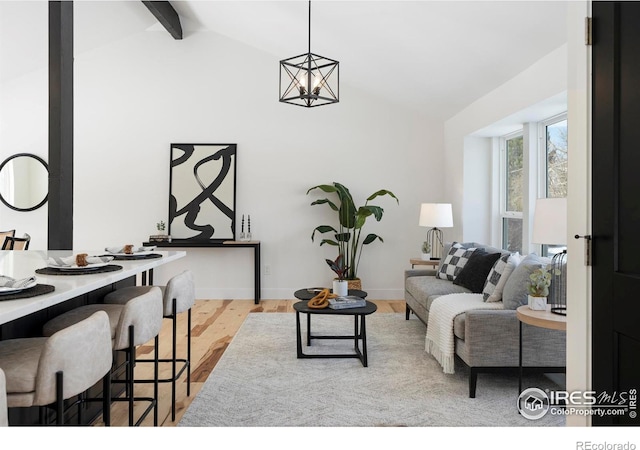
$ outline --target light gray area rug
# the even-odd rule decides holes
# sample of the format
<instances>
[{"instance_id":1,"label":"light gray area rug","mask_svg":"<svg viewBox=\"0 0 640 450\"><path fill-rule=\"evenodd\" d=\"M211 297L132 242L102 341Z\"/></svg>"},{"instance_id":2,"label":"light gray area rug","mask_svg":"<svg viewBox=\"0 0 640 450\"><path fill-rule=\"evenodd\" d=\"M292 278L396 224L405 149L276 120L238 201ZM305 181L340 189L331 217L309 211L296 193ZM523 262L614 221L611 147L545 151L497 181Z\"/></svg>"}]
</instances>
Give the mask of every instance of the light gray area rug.
<instances>
[{"instance_id":1,"label":"light gray area rug","mask_svg":"<svg viewBox=\"0 0 640 450\"><path fill-rule=\"evenodd\" d=\"M565 417L548 415L534 422L520 416L516 406L518 386L518 375L479 374L476 399L468 398L468 370L462 362L456 361L455 374L444 374L436 360L424 351L426 327L416 319L405 321L404 314L376 313L367 317L368 367L363 367L358 359L296 359L295 313L258 313L249 315L177 426L184 427L260 427L323 426L342 427L399 426L423 427L476 426L564 426ZM353 332L353 317L312 316L312 334L349 334ZM354 347L351 340L314 340L311 347L304 347L304 353L349 352ZM532 375L525 380L524 386L554 389L560 388L544 376Z\"/></svg>"}]
</instances>

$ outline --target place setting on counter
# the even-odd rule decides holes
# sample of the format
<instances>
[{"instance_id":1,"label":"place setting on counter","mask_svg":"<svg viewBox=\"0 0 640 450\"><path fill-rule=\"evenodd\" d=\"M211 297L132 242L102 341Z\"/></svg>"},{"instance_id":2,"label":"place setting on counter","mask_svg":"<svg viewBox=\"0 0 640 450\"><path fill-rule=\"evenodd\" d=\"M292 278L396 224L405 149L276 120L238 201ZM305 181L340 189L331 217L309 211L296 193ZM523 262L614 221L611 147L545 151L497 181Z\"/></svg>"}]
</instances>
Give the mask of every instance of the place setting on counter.
<instances>
[{"instance_id":1,"label":"place setting on counter","mask_svg":"<svg viewBox=\"0 0 640 450\"><path fill-rule=\"evenodd\" d=\"M104 256L111 256L116 260L124 261L125 260L138 260L162 258L162 254L153 252L157 246L136 246L129 244L126 245L106 247L105 250L108 253Z\"/></svg>"},{"instance_id":2,"label":"place setting on counter","mask_svg":"<svg viewBox=\"0 0 640 450\"><path fill-rule=\"evenodd\" d=\"M49 293L55 290L54 286L46 284L38 284L36 276L33 276L21 279L15 279L11 277L3 275L0 275L0 301L7 300L12 300L28 298Z\"/></svg>"},{"instance_id":3,"label":"place setting on counter","mask_svg":"<svg viewBox=\"0 0 640 450\"><path fill-rule=\"evenodd\" d=\"M38 274L45 275L76 275L93 274L118 271L123 269L121 265L110 264L114 257L105 255L91 256L86 253L79 253L72 256L64 257L51 256L46 259L47 266L34 271Z\"/></svg>"}]
</instances>

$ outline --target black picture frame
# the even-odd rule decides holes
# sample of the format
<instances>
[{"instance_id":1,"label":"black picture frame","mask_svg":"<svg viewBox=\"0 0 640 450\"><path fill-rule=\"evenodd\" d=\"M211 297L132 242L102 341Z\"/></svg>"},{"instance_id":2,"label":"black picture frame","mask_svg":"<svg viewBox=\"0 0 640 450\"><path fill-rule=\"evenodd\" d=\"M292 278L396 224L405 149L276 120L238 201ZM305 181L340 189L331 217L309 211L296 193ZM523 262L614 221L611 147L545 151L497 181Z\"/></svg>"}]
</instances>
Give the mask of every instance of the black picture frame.
<instances>
[{"instance_id":1,"label":"black picture frame","mask_svg":"<svg viewBox=\"0 0 640 450\"><path fill-rule=\"evenodd\" d=\"M173 242L180 241L209 243L235 240L236 206L237 144L187 144L171 143L170 148L170 184L168 224L168 232Z\"/></svg>"}]
</instances>

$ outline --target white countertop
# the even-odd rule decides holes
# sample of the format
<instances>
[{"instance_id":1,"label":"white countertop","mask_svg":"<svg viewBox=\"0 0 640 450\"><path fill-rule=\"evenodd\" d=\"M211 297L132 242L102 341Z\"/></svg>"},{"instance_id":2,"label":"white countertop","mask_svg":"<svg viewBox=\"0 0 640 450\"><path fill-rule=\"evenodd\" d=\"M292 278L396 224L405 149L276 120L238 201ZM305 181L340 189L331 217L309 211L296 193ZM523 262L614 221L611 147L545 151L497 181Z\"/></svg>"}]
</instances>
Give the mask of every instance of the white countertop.
<instances>
[{"instance_id":1,"label":"white countertop","mask_svg":"<svg viewBox=\"0 0 640 450\"><path fill-rule=\"evenodd\" d=\"M36 274L34 270L47 267L46 259L50 256L71 256L80 252L68 251L0 251L0 274L17 279L27 278L35 275L38 283L51 285L55 286L55 292L25 299L5 300L0 296L0 325L79 296L181 258L186 255L186 251L154 251L154 253L163 254L162 258L125 261L115 260L111 263L122 266L123 270L86 275L44 275ZM106 251L86 251L81 251L90 255L104 255Z\"/></svg>"}]
</instances>

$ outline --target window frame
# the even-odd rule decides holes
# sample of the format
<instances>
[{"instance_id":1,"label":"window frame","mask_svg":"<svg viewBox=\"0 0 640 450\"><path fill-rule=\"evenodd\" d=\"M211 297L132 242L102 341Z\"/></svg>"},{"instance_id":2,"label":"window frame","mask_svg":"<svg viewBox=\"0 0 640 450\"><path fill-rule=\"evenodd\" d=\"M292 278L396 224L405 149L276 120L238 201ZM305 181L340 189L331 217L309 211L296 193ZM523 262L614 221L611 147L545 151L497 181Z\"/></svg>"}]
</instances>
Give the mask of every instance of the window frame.
<instances>
[{"instance_id":1,"label":"window frame","mask_svg":"<svg viewBox=\"0 0 640 450\"><path fill-rule=\"evenodd\" d=\"M537 192L539 198L549 198L548 160L547 135L547 127L563 121L567 121L567 131L569 126L567 112L559 114L543 120L538 123L538 134L539 138L538 147L538 167ZM545 244L540 244L540 256L550 257L566 246L552 246ZM549 251L553 248L554 251Z\"/></svg>"},{"instance_id":2,"label":"window frame","mask_svg":"<svg viewBox=\"0 0 640 450\"><path fill-rule=\"evenodd\" d=\"M500 171L500 185L499 200L500 206L499 210L500 226L500 236L502 248L508 248L508 243L506 240L505 227L508 219L517 219L524 220L524 215L522 211L511 211L507 210L507 162L507 141L520 137L524 139L524 130L521 129L514 132L501 136L499 141L500 155Z\"/></svg>"},{"instance_id":3,"label":"window frame","mask_svg":"<svg viewBox=\"0 0 640 450\"><path fill-rule=\"evenodd\" d=\"M538 123L538 134L539 138L538 145L538 166L537 189L538 198L548 198L548 176L547 145L546 138L547 132L546 127L565 120L567 121L567 130L569 126L568 121L568 116L567 112L559 114L543 120Z\"/></svg>"}]
</instances>

